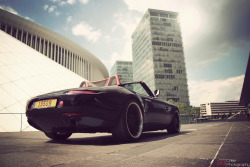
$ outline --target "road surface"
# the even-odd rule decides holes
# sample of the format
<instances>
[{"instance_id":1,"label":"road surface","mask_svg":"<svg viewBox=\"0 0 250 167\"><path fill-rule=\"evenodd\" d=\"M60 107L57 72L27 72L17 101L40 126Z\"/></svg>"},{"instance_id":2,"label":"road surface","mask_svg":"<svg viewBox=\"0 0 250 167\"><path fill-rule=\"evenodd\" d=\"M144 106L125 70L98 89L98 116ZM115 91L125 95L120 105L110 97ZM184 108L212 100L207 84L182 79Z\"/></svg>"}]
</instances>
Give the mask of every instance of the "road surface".
<instances>
[{"instance_id":1,"label":"road surface","mask_svg":"<svg viewBox=\"0 0 250 167\"><path fill-rule=\"evenodd\" d=\"M181 133L174 135L169 134L165 131L148 132L143 134L141 140L135 143L122 143L115 141L111 135L106 133L88 134L73 134L68 140L61 142L56 142L49 140L42 132L20 132L0 133L0 167L8 167L29 166L33 167L48 166L52 167L77 166L109 167L124 166L139 167L176 166L195 166L199 167L220 166L250 166L250 122L244 121L236 122L218 121L205 123L182 125Z\"/></svg>"}]
</instances>

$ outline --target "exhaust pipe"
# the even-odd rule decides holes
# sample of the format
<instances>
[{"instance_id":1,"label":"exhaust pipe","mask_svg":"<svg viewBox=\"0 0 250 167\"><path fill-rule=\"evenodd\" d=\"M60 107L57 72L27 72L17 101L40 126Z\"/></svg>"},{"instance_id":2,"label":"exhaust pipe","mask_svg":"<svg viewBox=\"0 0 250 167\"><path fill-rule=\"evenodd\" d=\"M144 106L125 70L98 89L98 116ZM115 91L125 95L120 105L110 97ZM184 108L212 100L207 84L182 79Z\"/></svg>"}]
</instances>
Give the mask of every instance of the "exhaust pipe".
<instances>
[{"instance_id":1,"label":"exhaust pipe","mask_svg":"<svg viewBox=\"0 0 250 167\"><path fill-rule=\"evenodd\" d=\"M70 124L74 126L76 126L77 125L77 121L74 119L70 119Z\"/></svg>"}]
</instances>

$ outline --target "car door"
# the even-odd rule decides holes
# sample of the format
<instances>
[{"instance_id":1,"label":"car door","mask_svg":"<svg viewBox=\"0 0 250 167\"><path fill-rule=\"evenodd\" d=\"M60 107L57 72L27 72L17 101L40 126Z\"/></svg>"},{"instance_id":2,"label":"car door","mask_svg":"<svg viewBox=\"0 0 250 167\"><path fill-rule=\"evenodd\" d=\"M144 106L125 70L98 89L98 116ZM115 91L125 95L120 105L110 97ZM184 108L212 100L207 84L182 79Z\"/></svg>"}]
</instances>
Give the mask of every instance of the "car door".
<instances>
[{"instance_id":1,"label":"car door","mask_svg":"<svg viewBox=\"0 0 250 167\"><path fill-rule=\"evenodd\" d=\"M156 124L162 121L161 118L162 120L162 115L160 111L160 110L156 109L159 107L158 105L153 98L147 97L143 96L145 97L142 97L142 98L144 102L145 107L144 120L145 123L149 123L152 124L152 123Z\"/></svg>"},{"instance_id":2,"label":"car door","mask_svg":"<svg viewBox=\"0 0 250 167\"><path fill-rule=\"evenodd\" d=\"M151 121L156 122L160 124L165 124L165 120L167 112L166 108L166 104L165 103L161 101L156 98L152 98L151 101L153 108L152 106L152 110L151 113L156 116L154 117L155 118Z\"/></svg>"},{"instance_id":3,"label":"car door","mask_svg":"<svg viewBox=\"0 0 250 167\"><path fill-rule=\"evenodd\" d=\"M156 108L155 106L156 110L157 110L161 113L162 119L160 119L160 122L164 124L169 124L171 122L172 118L171 109L172 111L172 106L166 102L158 99L155 99L154 101Z\"/></svg>"}]
</instances>

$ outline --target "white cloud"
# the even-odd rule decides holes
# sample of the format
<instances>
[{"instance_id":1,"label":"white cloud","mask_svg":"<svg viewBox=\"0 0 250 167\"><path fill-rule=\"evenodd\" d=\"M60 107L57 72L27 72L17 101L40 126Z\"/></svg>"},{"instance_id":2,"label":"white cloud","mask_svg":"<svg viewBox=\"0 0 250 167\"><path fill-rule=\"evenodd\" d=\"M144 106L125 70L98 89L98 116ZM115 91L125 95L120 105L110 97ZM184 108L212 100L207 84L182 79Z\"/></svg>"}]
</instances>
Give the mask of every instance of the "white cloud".
<instances>
[{"instance_id":1,"label":"white cloud","mask_svg":"<svg viewBox=\"0 0 250 167\"><path fill-rule=\"evenodd\" d=\"M64 1L63 1L58 4L62 6L68 4Z\"/></svg>"},{"instance_id":2,"label":"white cloud","mask_svg":"<svg viewBox=\"0 0 250 167\"><path fill-rule=\"evenodd\" d=\"M59 16L60 14L59 10L58 12L57 10L55 13L56 16Z\"/></svg>"},{"instance_id":3,"label":"white cloud","mask_svg":"<svg viewBox=\"0 0 250 167\"><path fill-rule=\"evenodd\" d=\"M49 8L49 5L47 4L45 4L43 8L45 11Z\"/></svg>"},{"instance_id":4,"label":"white cloud","mask_svg":"<svg viewBox=\"0 0 250 167\"><path fill-rule=\"evenodd\" d=\"M133 16L133 17L129 15L130 14L124 15L119 13L115 13L117 14L114 14L114 20L116 20L116 24L112 27L112 33L114 34L118 33L123 34L122 39L119 40L121 40L125 42L125 43L119 52L117 51L113 52L113 53L110 59L106 61L104 61L108 68L111 68L115 62L117 60L132 61L132 43L131 36L139 22L141 18ZM110 38L114 41L117 39L115 39Z\"/></svg>"},{"instance_id":5,"label":"white cloud","mask_svg":"<svg viewBox=\"0 0 250 167\"><path fill-rule=\"evenodd\" d=\"M183 7L185 5L189 3L188 1L184 0L174 0L176 1L170 0L156 0L158 1L152 0L123 0L126 5L128 6L129 10L135 10L140 12L145 13L148 8L157 9L173 11L179 12Z\"/></svg>"},{"instance_id":6,"label":"white cloud","mask_svg":"<svg viewBox=\"0 0 250 167\"><path fill-rule=\"evenodd\" d=\"M103 63L110 68L112 67L117 60L122 60L122 55L118 54L120 53L115 52L114 51L109 59L102 60Z\"/></svg>"},{"instance_id":7,"label":"white cloud","mask_svg":"<svg viewBox=\"0 0 250 167\"><path fill-rule=\"evenodd\" d=\"M102 60L102 61L107 67L110 72L111 67L113 66L115 62L119 60L124 61L132 61L131 55L130 57L127 53L126 55L126 49L128 48L127 46L129 45L126 45L125 50L124 48L125 52L122 54L121 54L117 52L113 52L109 59Z\"/></svg>"},{"instance_id":8,"label":"white cloud","mask_svg":"<svg viewBox=\"0 0 250 167\"><path fill-rule=\"evenodd\" d=\"M53 6L48 7L48 12L51 13L56 10L57 7L52 5Z\"/></svg>"},{"instance_id":9,"label":"white cloud","mask_svg":"<svg viewBox=\"0 0 250 167\"><path fill-rule=\"evenodd\" d=\"M17 11L12 8L8 6L0 5L0 9L6 10L7 11L16 15L19 15Z\"/></svg>"},{"instance_id":10,"label":"white cloud","mask_svg":"<svg viewBox=\"0 0 250 167\"><path fill-rule=\"evenodd\" d=\"M69 23L72 21L72 16L68 16L66 21Z\"/></svg>"},{"instance_id":11,"label":"white cloud","mask_svg":"<svg viewBox=\"0 0 250 167\"><path fill-rule=\"evenodd\" d=\"M190 101L191 105L198 106L201 104L209 102L221 102L233 100L239 101L241 93L244 77L244 75L243 75L235 77L229 78L225 80L203 81L190 81L189 84L189 89Z\"/></svg>"},{"instance_id":12,"label":"white cloud","mask_svg":"<svg viewBox=\"0 0 250 167\"><path fill-rule=\"evenodd\" d=\"M99 39L101 35L101 31L100 30L96 30L92 27L86 23L84 22L82 22L78 24L72 28L72 31L73 35L79 36L83 36L84 37L88 40L94 43L95 42L99 40L97 39Z\"/></svg>"},{"instance_id":13,"label":"white cloud","mask_svg":"<svg viewBox=\"0 0 250 167\"><path fill-rule=\"evenodd\" d=\"M81 2L82 4L86 4L90 1L88 0L79 0L79 2Z\"/></svg>"},{"instance_id":14,"label":"white cloud","mask_svg":"<svg viewBox=\"0 0 250 167\"><path fill-rule=\"evenodd\" d=\"M50 1L55 3L59 2L60 4L61 0L50 0Z\"/></svg>"},{"instance_id":15,"label":"white cloud","mask_svg":"<svg viewBox=\"0 0 250 167\"><path fill-rule=\"evenodd\" d=\"M0 5L0 9L6 10L7 11L13 14L18 15L19 15L19 16L31 21L35 21L34 20L27 16L23 16L18 13L17 11L12 8L8 6L4 6Z\"/></svg>"},{"instance_id":16,"label":"white cloud","mask_svg":"<svg viewBox=\"0 0 250 167\"><path fill-rule=\"evenodd\" d=\"M73 4L77 3L76 2L76 0L67 0L67 3L72 5Z\"/></svg>"},{"instance_id":17,"label":"white cloud","mask_svg":"<svg viewBox=\"0 0 250 167\"><path fill-rule=\"evenodd\" d=\"M132 60L131 41L127 41L124 46L124 47L121 52L116 52L118 51L113 52L111 56L107 59L108 58L102 59L103 64L104 63L105 64L109 71L110 71L111 68L117 60L126 61L132 61Z\"/></svg>"},{"instance_id":18,"label":"white cloud","mask_svg":"<svg viewBox=\"0 0 250 167\"><path fill-rule=\"evenodd\" d=\"M125 32L123 37L124 39L128 39L131 40L131 36L139 22L141 18L135 17L131 17L130 15L116 14L113 16L115 17L116 23L112 28L112 32L114 32L118 29L122 28L124 31Z\"/></svg>"},{"instance_id":19,"label":"white cloud","mask_svg":"<svg viewBox=\"0 0 250 167\"><path fill-rule=\"evenodd\" d=\"M54 16L59 16L60 14L61 13L57 10L57 6L53 5L49 6L48 4L45 4L43 7L44 10L47 11L49 12L47 13L53 13L56 15ZM57 2L56 0L55 2Z\"/></svg>"},{"instance_id":20,"label":"white cloud","mask_svg":"<svg viewBox=\"0 0 250 167\"><path fill-rule=\"evenodd\" d=\"M73 5L77 3L78 2L83 3L81 4L86 4L90 1L88 0L50 0L51 2L56 3L61 6L69 4L69 5Z\"/></svg>"}]
</instances>

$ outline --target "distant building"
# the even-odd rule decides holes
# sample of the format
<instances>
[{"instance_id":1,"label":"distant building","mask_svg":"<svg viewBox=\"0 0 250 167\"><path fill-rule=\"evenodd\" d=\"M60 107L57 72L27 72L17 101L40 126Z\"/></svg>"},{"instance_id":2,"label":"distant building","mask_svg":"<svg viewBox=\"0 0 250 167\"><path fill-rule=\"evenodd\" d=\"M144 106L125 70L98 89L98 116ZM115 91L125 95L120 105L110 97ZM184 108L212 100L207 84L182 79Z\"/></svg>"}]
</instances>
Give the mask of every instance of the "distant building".
<instances>
[{"instance_id":1,"label":"distant building","mask_svg":"<svg viewBox=\"0 0 250 167\"><path fill-rule=\"evenodd\" d=\"M129 82L133 81L133 63L130 61L116 61L114 65L112 67L110 72L112 77L112 75L118 75L119 78L122 83Z\"/></svg>"},{"instance_id":2,"label":"distant building","mask_svg":"<svg viewBox=\"0 0 250 167\"><path fill-rule=\"evenodd\" d=\"M133 76L134 80L140 80L145 82L149 86L152 91L158 88L161 92L159 98L163 100L169 100L171 99L176 102L180 102L189 105L189 97L188 92L187 77L181 32L180 25L178 21L178 13L174 12L151 9L148 9L137 27L132 35L132 43L133 65Z\"/></svg>"},{"instance_id":3,"label":"distant building","mask_svg":"<svg viewBox=\"0 0 250 167\"><path fill-rule=\"evenodd\" d=\"M244 112L248 109L244 106L240 105L238 101L228 101L226 102L212 102L204 104L201 104L200 107L201 115L204 116L209 116L216 117L225 116L223 115L229 116L233 114L235 114L241 111L242 112Z\"/></svg>"}]
</instances>

